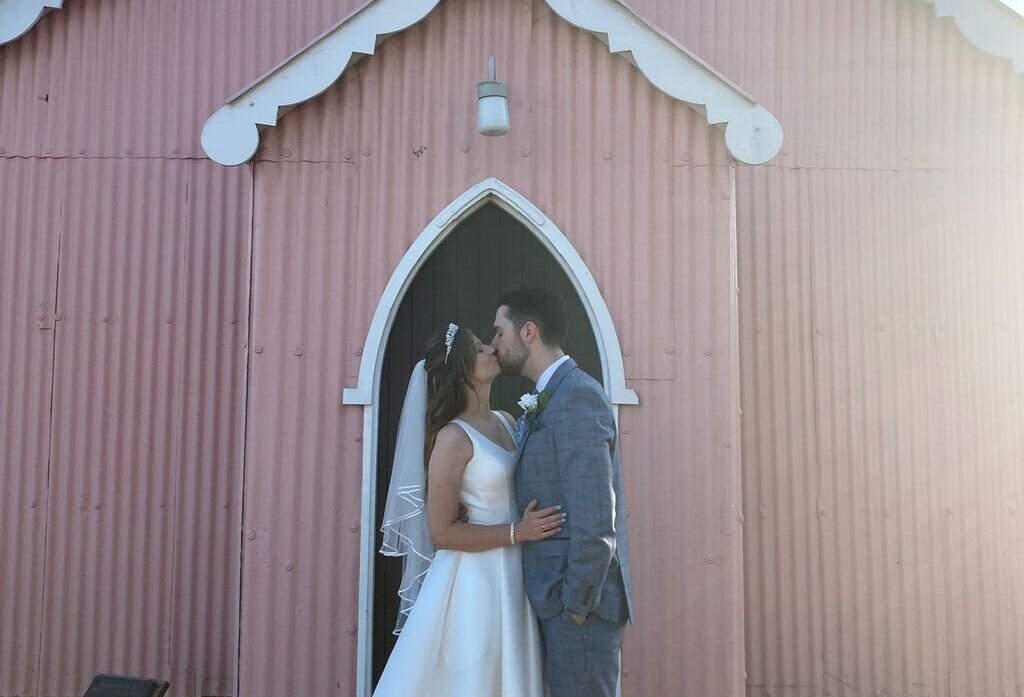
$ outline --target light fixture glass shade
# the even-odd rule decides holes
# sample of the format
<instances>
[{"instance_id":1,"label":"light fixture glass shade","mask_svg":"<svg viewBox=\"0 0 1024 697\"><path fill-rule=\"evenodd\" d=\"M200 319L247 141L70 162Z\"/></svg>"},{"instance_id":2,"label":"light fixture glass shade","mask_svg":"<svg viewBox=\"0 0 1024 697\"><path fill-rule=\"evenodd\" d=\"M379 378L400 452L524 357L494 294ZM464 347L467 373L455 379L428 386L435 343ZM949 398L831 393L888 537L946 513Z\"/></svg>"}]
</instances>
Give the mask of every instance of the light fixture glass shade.
<instances>
[{"instance_id":1,"label":"light fixture glass shade","mask_svg":"<svg viewBox=\"0 0 1024 697\"><path fill-rule=\"evenodd\" d=\"M482 135L504 135L509 132L509 101L507 96L494 94L478 97L476 129Z\"/></svg>"}]
</instances>

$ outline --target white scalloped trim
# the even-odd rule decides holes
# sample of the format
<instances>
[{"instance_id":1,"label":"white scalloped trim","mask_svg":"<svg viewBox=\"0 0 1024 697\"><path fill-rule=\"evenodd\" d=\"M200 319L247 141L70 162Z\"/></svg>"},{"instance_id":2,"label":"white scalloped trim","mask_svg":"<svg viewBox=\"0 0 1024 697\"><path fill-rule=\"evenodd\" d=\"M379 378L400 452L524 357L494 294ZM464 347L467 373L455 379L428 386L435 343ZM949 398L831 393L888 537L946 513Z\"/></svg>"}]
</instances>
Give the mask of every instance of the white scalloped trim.
<instances>
[{"instance_id":1,"label":"white scalloped trim","mask_svg":"<svg viewBox=\"0 0 1024 697\"><path fill-rule=\"evenodd\" d=\"M998 0L922 0L933 5L937 17L950 17L964 37L978 49L995 56L1011 59L1015 73L1024 73L1024 19L1009 7Z\"/></svg>"},{"instance_id":2,"label":"white scalloped trim","mask_svg":"<svg viewBox=\"0 0 1024 697\"><path fill-rule=\"evenodd\" d=\"M691 53L654 28L617 0L546 0L551 9L568 22L594 35L609 47L610 52L620 54L636 66L655 87L677 100L688 104L701 114L713 125L725 124L725 136L727 149L738 161L750 164L763 164L777 155L782 146L783 136L781 125L772 114Z\"/></svg>"},{"instance_id":3,"label":"white scalloped trim","mask_svg":"<svg viewBox=\"0 0 1024 697\"><path fill-rule=\"evenodd\" d=\"M738 161L759 165L773 158L781 149L783 134L777 118L696 57L632 13L618 0L546 0L553 11L570 23L597 36L609 49L631 61L656 88L696 109L713 125L724 124L726 147ZM216 111L202 128L201 145L212 160L224 165L238 165L251 159L259 147L260 126L275 126L282 111L320 95L362 54L371 55L381 40L422 20L441 0L374 0Z\"/></svg>"},{"instance_id":4,"label":"white scalloped trim","mask_svg":"<svg viewBox=\"0 0 1024 697\"><path fill-rule=\"evenodd\" d=\"M50 9L60 9L64 0L0 0L0 46L12 41L23 35L36 24L45 12Z\"/></svg>"},{"instance_id":5,"label":"white scalloped trim","mask_svg":"<svg viewBox=\"0 0 1024 697\"><path fill-rule=\"evenodd\" d=\"M347 69L364 55L372 55L377 45L389 35L399 32L422 20L441 0L377 0L368 4L332 29L215 112L204 124L201 135L201 144L211 159L223 165L239 165L252 158L258 148L260 139L259 126L275 126L280 114L289 107L311 100L329 88Z\"/></svg>"}]
</instances>

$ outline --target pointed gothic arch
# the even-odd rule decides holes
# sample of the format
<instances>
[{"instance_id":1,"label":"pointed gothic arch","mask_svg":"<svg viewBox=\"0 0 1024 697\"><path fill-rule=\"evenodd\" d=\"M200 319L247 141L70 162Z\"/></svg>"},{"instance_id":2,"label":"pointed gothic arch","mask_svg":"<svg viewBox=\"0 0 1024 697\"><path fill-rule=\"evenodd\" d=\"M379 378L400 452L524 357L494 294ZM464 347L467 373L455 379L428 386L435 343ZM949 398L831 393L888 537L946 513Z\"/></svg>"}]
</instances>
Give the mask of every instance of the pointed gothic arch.
<instances>
[{"instance_id":1,"label":"pointed gothic arch","mask_svg":"<svg viewBox=\"0 0 1024 697\"><path fill-rule=\"evenodd\" d=\"M593 276L569 240L541 210L511 187L495 178L488 178L467 190L444 208L424 229L397 265L378 303L364 344L356 387L343 389L342 404L364 407L363 430L357 679L356 695L369 697L372 677L373 595L376 560L375 537L378 430L380 417L378 400L385 349L401 302L421 267L459 225L484 205L492 203L513 217L539 240L565 273L579 297L593 329L599 351L604 387L616 411L620 405L635 405L639 403L636 393L626 386L622 352L611 315Z\"/></svg>"}]
</instances>

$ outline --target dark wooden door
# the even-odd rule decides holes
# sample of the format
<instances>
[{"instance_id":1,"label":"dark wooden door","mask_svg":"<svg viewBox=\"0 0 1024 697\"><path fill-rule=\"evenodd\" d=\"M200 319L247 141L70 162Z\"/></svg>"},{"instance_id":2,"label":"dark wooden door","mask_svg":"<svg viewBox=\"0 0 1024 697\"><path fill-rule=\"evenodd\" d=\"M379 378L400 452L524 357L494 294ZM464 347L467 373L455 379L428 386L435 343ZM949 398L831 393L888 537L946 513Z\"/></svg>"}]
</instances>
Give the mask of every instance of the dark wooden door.
<instances>
[{"instance_id":1,"label":"dark wooden door","mask_svg":"<svg viewBox=\"0 0 1024 697\"><path fill-rule=\"evenodd\" d=\"M386 348L379 401L376 549L380 550L383 507L387 495L399 420L412 367L423 357L423 349L432 334L452 321L474 332L485 342L490 342L497 299L506 292L524 287L546 287L558 291L566 298L569 314L565 349L583 369L602 382L600 359L595 337L584 308L567 276L537 238L507 213L489 203L463 222L425 263L402 301ZM401 578L401 560L377 555L375 571L373 682L375 686L396 640L393 634L398 608L397 592ZM534 387L527 379L501 376L491 390L492 408L505 410L518 417L520 411L516 403L520 395Z\"/></svg>"}]
</instances>

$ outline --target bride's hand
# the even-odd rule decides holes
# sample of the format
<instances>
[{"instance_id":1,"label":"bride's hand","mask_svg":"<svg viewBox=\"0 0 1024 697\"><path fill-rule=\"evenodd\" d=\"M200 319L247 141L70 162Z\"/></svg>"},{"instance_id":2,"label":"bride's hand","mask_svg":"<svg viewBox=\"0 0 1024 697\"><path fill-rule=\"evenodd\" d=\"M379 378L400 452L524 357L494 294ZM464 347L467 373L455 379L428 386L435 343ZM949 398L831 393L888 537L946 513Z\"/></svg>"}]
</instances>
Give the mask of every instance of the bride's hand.
<instances>
[{"instance_id":1,"label":"bride's hand","mask_svg":"<svg viewBox=\"0 0 1024 697\"><path fill-rule=\"evenodd\" d=\"M553 536L561 531L565 516L561 511L561 506L554 506L537 511L538 501L534 500L526 507L522 519L515 527L515 537L517 542L536 541L543 540Z\"/></svg>"}]
</instances>

